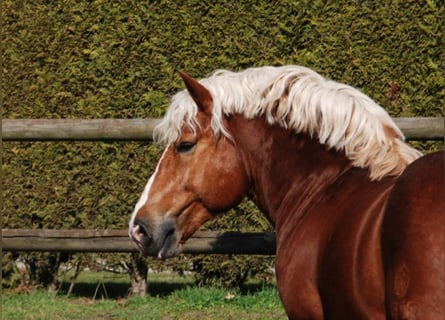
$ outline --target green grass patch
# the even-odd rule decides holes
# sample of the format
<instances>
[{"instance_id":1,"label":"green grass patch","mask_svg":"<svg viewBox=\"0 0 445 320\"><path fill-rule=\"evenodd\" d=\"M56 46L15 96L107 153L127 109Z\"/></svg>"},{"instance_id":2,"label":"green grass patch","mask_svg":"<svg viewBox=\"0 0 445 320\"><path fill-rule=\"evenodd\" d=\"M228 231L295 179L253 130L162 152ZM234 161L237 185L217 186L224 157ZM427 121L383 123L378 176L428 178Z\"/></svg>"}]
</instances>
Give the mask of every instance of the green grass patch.
<instances>
[{"instance_id":1,"label":"green grass patch","mask_svg":"<svg viewBox=\"0 0 445 320\"><path fill-rule=\"evenodd\" d=\"M143 298L102 299L94 300L84 297L68 297L61 295L54 295L45 291L39 290L24 294L4 293L3 298L3 319L13 320L64 319L185 319L286 319L284 311L275 288L265 287L260 291L248 293L232 293L220 288L206 288L188 287L164 296L150 296Z\"/></svg>"},{"instance_id":2,"label":"green grass patch","mask_svg":"<svg viewBox=\"0 0 445 320\"><path fill-rule=\"evenodd\" d=\"M27 293L3 292L3 320L69 319L174 319L287 319L276 289L273 285L268 285L257 283L250 283L237 292L221 288L207 287L197 287L190 278L177 276L169 274L151 275L148 297L127 297L129 285L128 280L125 276L117 275L110 276L104 273L94 274L84 272L79 278L71 295L67 298L66 293L67 283L63 284L59 293L55 295L43 290L37 290ZM96 294L95 300L93 297L99 284L102 284ZM103 287L107 291L105 295Z\"/></svg>"}]
</instances>

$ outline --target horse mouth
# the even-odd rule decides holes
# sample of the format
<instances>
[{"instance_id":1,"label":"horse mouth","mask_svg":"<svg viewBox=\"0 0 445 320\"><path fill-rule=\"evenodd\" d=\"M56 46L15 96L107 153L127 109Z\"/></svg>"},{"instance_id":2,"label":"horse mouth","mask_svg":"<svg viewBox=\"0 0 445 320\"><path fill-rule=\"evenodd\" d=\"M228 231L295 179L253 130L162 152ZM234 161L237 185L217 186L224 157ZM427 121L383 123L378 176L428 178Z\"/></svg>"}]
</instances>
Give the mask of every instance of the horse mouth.
<instances>
[{"instance_id":1,"label":"horse mouth","mask_svg":"<svg viewBox=\"0 0 445 320\"><path fill-rule=\"evenodd\" d=\"M173 257L179 254L180 250L180 246L181 246L178 240L175 229L171 229L166 232L164 239L160 248L156 256L157 258L162 260L168 258Z\"/></svg>"},{"instance_id":2,"label":"horse mouth","mask_svg":"<svg viewBox=\"0 0 445 320\"><path fill-rule=\"evenodd\" d=\"M153 229L147 224L142 221L137 220L130 231L130 237L135 242L142 254L162 259L173 257L179 254L181 245L179 243L179 239L177 231L174 224L166 222L162 224L152 232Z\"/></svg>"}]
</instances>

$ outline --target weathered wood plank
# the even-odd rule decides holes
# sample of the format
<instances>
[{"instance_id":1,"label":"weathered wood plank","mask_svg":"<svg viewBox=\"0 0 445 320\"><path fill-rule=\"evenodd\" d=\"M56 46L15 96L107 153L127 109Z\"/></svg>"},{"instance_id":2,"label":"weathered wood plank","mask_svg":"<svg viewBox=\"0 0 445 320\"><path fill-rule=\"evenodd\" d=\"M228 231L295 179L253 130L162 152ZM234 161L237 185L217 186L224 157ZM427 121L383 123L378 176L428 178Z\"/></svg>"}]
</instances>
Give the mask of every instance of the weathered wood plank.
<instances>
[{"instance_id":1,"label":"weathered wood plank","mask_svg":"<svg viewBox=\"0 0 445 320\"><path fill-rule=\"evenodd\" d=\"M147 141L153 139L153 129L159 123L160 119L94 119L90 120L82 119L2 119L2 137L4 141L63 141L67 140L84 141ZM444 118L438 118L415 117L411 118L394 118L395 123L399 126L406 136L407 140L442 140L444 136Z\"/></svg>"},{"instance_id":2,"label":"weathered wood plank","mask_svg":"<svg viewBox=\"0 0 445 320\"><path fill-rule=\"evenodd\" d=\"M2 119L2 137L4 141L63 141L67 140L84 141L105 141L109 140L114 141L147 141L153 139L153 129L159 123L159 119L94 119L90 120L84 119Z\"/></svg>"},{"instance_id":3,"label":"weathered wood plank","mask_svg":"<svg viewBox=\"0 0 445 320\"><path fill-rule=\"evenodd\" d=\"M443 140L445 132L444 127L444 118L437 117L437 118L411 117L409 118L401 117L399 118L393 118L393 119L397 126L401 129L405 136L407 140Z\"/></svg>"},{"instance_id":4,"label":"weathered wood plank","mask_svg":"<svg viewBox=\"0 0 445 320\"><path fill-rule=\"evenodd\" d=\"M39 230L23 229L2 229L2 249L6 251L45 251L68 252L138 252L137 246L129 239L127 230L59 230L43 229ZM250 254L271 255L275 254L276 245L275 240L275 234L271 232L224 232L198 231L185 243L182 249L182 253L195 254Z\"/></svg>"}]
</instances>

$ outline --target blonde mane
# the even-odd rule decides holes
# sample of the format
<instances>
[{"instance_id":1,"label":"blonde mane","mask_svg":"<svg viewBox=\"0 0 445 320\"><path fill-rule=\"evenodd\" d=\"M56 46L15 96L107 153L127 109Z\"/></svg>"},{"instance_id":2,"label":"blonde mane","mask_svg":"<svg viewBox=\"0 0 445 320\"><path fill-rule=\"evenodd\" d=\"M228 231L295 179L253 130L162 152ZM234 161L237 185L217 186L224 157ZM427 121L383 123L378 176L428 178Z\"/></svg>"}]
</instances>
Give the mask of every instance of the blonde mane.
<instances>
[{"instance_id":1,"label":"blonde mane","mask_svg":"<svg viewBox=\"0 0 445 320\"><path fill-rule=\"evenodd\" d=\"M252 68L238 73L222 70L217 71L211 76L200 81L210 92L213 98L212 128L216 135L223 135L230 138L230 134L224 129L222 118L232 114L241 114L248 118L263 116L268 123L294 130L298 133L304 133L333 149L343 151L355 166L369 169L371 179L377 180L390 175L399 175L409 163L419 157L421 153L406 144L402 133L384 109L367 96L351 86L327 80L312 70L299 66L285 66L281 67L270 67ZM155 140L164 144L172 143L178 139L184 124L195 130L199 127L195 119L198 110L196 105L187 92L183 90L175 95L164 118L155 130Z\"/></svg>"}]
</instances>

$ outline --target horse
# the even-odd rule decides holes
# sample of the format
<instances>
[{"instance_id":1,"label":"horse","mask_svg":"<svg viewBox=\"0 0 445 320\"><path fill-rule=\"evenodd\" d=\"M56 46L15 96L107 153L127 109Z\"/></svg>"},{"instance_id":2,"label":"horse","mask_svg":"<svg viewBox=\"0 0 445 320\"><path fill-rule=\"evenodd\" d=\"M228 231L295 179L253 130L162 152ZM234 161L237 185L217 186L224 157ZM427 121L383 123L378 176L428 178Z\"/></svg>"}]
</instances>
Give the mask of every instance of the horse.
<instances>
[{"instance_id":1,"label":"horse","mask_svg":"<svg viewBox=\"0 0 445 320\"><path fill-rule=\"evenodd\" d=\"M220 70L199 81L180 71L186 88L173 96L169 108L154 133L155 140L166 148L134 209L129 222L129 235L143 254L163 259L179 255L184 242L208 220L239 204L246 197L252 200L274 226L277 244L275 264L278 292L289 319L437 319L443 317L444 295L444 152L423 155L407 144L402 133L384 109L362 92L348 85L326 79L310 68L291 66L250 68L239 72Z\"/></svg>"}]
</instances>

